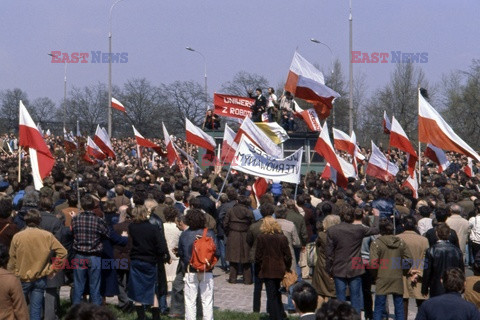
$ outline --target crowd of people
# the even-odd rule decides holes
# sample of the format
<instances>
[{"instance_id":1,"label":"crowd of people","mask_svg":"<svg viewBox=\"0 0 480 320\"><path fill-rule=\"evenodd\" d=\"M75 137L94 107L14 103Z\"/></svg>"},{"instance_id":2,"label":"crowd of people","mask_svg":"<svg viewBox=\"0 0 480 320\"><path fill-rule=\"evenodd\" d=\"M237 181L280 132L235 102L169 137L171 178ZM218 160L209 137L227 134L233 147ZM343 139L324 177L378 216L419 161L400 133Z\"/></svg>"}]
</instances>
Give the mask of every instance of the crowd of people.
<instances>
[{"instance_id":1,"label":"crowd of people","mask_svg":"<svg viewBox=\"0 0 480 320\"><path fill-rule=\"evenodd\" d=\"M359 179L350 179L346 189L320 178L320 172L308 172L297 187L288 183L271 183L265 194L257 198L251 189L256 178L239 172L228 175L225 169L212 167L199 174L189 162L169 167L166 160L148 150L143 150L139 156L134 139L111 139L118 158L90 164L79 161L78 155L67 153L59 136L45 139L56 158L56 164L41 190L35 190L29 173L28 154L23 152L19 166L18 141L14 135L2 137L0 155L0 319L56 319L59 306L59 288L66 285L71 287L72 314L83 308L93 313L101 311L81 303L86 302L99 306L104 305L106 297L118 296L118 307L125 312L134 312L143 320L150 311L154 320L164 315L191 320L202 314L203 319L213 319L213 290L215 285L223 285L213 280L213 266L203 269L191 263L196 255L196 240L203 238L212 238L217 269L227 273L229 283L252 285L253 312L260 312L262 291L264 284L267 300L266 309L271 319L284 319L291 313L299 313L302 319L359 319L362 311L365 319L384 319L389 315L387 296L392 295L395 319L407 319L410 299L415 299L417 319L480 319L480 193L478 176L468 177L461 170L466 159L454 154L447 154L452 164L442 173L431 163L423 159L418 197L401 185L406 176L406 155L390 151L388 156L402 168L396 179L387 183L364 176L364 165L359 165ZM285 285L285 273L293 273L297 284ZM193 154L197 151L178 138L176 143ZM471 269L475 275L466 278L465 271ZM282 302L282 295L286 295L286 308Z\"/></svg>"}]
</instances>

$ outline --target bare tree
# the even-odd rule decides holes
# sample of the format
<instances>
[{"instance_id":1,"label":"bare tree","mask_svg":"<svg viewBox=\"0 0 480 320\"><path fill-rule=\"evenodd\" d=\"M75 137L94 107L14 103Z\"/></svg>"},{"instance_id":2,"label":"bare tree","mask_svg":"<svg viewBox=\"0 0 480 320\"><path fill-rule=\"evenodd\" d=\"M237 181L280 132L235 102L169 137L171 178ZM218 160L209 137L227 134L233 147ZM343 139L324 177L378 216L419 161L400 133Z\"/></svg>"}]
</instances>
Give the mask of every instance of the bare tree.
<instances>
[{"instance_id":1,"label":"bare tree","mask_svg":"<svg viewBox=\"0 0 480 320\"><path fill-rule=\"evenodd\" d=\"M205 118L206 108L204 88L199 83L191 81L176 81L167 85L162 84L160 87L163 98L164 104L161 111L163 113L166 125L168 124L168 129L174 134L185 134L185 118L187 118L195 124L201 127Z\"/></svg>"},{"instance_id":2,"label":"bare tree","mask_svg":"<svg viewBox=\"0 0 480 320\"><path fill-rule=\"evenodd\" d=\"M21 99L23 103L28 109L29 103L27 93L18 88L12 90L8 89L0 94L1 109L2 117L7 120L6 125L8 131L15 130L18 128L19 122L19 102Z\"/></svg>"},{"instance_id":3,"label":"bare tree","mask_svg":"<svg viewBox=\"0 0 480 320\"><path fill-rule=\"evenodd\" d=\"M325 80L325 84L329 87L335 91L340 94L341 97L336 99L333 104L333 108L327 121L329 121L329 127L335 127L348 133L349 120L348 119L348 96L341 64L337 58L334 63L333 69L333 73L328 72Z\"/></svg>"},{"instance_id":4,"label":"bare tree","mask_svg":"<svg viewBox=\"0 0 480 320\"><path fill-rule=\"evenodd\" d=\"M257 88L261 88L262 90L268 88L269 84L268 80L264 77L257 74L251 73L244 71L240 71L234 75L233 80L225 83L221 86L222 93L240 96L248 96L249 93L254 91Z\"/></svg>"},{"instance_id":5,"label":"bare tree","mask_svg":"<svg viewBox=\"0 0 480 320\"><path fill-rule=\"evenodd\" d=\"M132 135L131 123L144 135L148 137L156 137L160 135L161 121L169 113L165 113L161 107L164 102L164 99L159 88L152 86L150 82L144 78L129 79L124 85L123 89L118 98L126 108L128 122L125 122L125 115L117 112L115 115L119 120L124 119L117 123L117 131L127 135Z\"/></svg>"},{"instance_id":6,"label":"bare tree","mask_svg":"<svg viewBox=\"0 0 480 320\"><path fill-rule=\"evenodd\" d=\"M390 78L390 82L381 89L377 90L366 105L365 111L366 117L363 126L364 132L367 136L367 140L382 141L383 136L379 133L383 132L381 128L383 114L384 109L390 117L394 115L399 122L409 138L414 142L418 131L417 125L418 113L418 99L417 92L419 86L429 89L429 85L421 68L417 67L412 63L398 63ZM428 91L433 95L432 89Z\"/></svg>"},{"instance_id":7,"label":"bare tree","mask_svg":"<svg viewBox=\"0 0 480 320\"><path fill-rule=\"evenodd\" d=\"M478 115L480 114L480 60L473 60L469 71L457 71L443 77L443 93L445 110L442 112L445 119L452 127L466 142L475 147L480 147L477 136L480 134L480 119Z\"/></svg>"},{"instance_id":8,"label":"bare tree","mask_svg":"<svg viewBox=\"0 0 480 320\"><path fill-rule=\"evenodd\" d=\"M69 112L67 112L67 121L73 125L78 120L80 124L82 132L88 132L89 134L93 134L97 125L97 124L106 125L107 121L107 110L108 92L105 84L99 82L98 84L89 86L82 88L73 87L69 95L67 103L69 107Z\"/></svg>"},{"instance_id":9,"label":"bare tree","mask_svg":"<svg viewBox=\"0 0 480 320\"><path fill-rule=\"evenodd\" d=\"M32 112L35 116L36 120L40 123L43 124L48 121L53 121L56 117L56 106L54 102L50 98L46 97L40 97L42 98L37 98L33 101L32 106Z\"/></svg>"}]
</instances>

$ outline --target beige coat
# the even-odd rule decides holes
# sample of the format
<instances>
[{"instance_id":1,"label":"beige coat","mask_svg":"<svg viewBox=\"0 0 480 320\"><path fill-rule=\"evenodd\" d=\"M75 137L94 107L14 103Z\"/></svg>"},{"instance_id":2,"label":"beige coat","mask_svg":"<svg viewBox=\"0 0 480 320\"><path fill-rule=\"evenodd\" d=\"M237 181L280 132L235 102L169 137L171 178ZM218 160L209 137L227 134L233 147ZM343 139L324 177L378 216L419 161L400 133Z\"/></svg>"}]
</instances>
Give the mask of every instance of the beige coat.
<instances>
[{"instance_id":1,"label":"beige coat","mask_svg":"<svg viewBox=\"0 0 480 320\"><path fill-rule=\"evenodd\" d=\"M459 241L459 245L462 252L465 256L466 246L466 245L470 231L470 225L468 221L459 215L458 214L454 214L446 220L446 224L452 229L456 231Z\"/></svg>"},{"instance_id":2,"label":"beige coat","mask_svg":"<svg viewBox=\"0 0 480 320\"><path fill-rule=\"evenodd\" d=\"M427 238L420 235L413 231L406 231L396 236L403 240L406 244L412 256L414 262L414 266L412 268L412 272L419 272L419 279L416 284L412 283L406 276L403 276L404 290L404 298L411 298L423 300L427 298L421 294L422 283L421 279L423 275L423 268L424 264L422 262L425 256L425 251L429 248L429 244Z\"/></svg>"},{"instance_id":3,"label":"beige coat","mask_svg":"<svg viewBox=\"0 0 480 320\"><path fill-rule=\"evenodd\" d=\"M287 238L292 257L292 265L296 265L296 263L294 251L294 247L297 248L301 247L301 242L298 235L295 225L292 222L285 219L276 219L276 220L281 227L283 233Z\"/></svg>"}]
</instances>

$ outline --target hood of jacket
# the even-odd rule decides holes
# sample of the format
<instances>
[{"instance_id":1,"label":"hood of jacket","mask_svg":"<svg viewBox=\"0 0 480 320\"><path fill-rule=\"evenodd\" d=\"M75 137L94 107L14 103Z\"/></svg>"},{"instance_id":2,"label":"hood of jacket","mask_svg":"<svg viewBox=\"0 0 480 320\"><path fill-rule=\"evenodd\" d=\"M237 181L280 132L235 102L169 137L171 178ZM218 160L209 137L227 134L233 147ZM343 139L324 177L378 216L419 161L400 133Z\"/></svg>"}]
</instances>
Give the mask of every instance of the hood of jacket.
<instances>
[{"instance_id":1,"label":"hood of jacket","mask_svg":"<svg viewBox=\"0 0 480 320\"><path fill-rule=\"evenodd\" d=\"M392 249L396 249L400 247L401 243L401 239L393 235L386 235L378 238L377 241L379 241L383 243L387 248Z\"/></svg>"}]
</instances>

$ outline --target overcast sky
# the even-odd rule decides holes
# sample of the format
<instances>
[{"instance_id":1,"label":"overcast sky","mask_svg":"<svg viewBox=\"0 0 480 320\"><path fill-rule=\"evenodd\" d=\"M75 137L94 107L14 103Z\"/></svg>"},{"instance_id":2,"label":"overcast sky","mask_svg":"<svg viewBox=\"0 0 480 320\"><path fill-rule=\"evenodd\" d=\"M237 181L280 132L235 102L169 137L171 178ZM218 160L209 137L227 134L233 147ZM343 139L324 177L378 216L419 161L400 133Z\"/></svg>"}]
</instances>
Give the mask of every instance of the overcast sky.
<instances>
[{"instance_id":1,"label":"overcast sky","mask_svg":"<svg viewBox=\"0 0 480 320\"><path fill-rule=\"evenodd\" d=\"M331 54L325 46L311 43L309 39L314 37L328 44L342 63L345 76L348 82L348 0L243 0L239 1L223 0L123 0L115 8L113 14L113 52L128 52L128 63L113 65L113 84L122 85L128 78L145 77L155 85L181 80L194 80L203 85L203 60L199 55L186 50L185 46L191 46L204 54L207 61L209 94L220 90L221 84L232 79L234 74L242 70L265 76L275 88L285 80L295 48L306 58L328 71L331 61ZM38 97L51 97L57 104L63 97L63 64L53 64L47 53L52 51L75 52L108 51L108 19L111 0L54 1L50 0L23 1L17 0L2 0L0 16L0 90L19 88L26 91L31 101ZM354 50L371 53L396 51L417 53L428 52L428 62L420 64L430 82L439 82L442 75L453 70L466 70L474 58L480 58L480 31L479 24L480 0L445 0L361 1L353 0ZM69 64L67 69L68 89L108 81L108 63L93 64L90 57L87 64ZM365 72L369 93L387 83L394 66L391 62L383 64L354 64L354 72Z\"/></svg>"}]
</instances>

